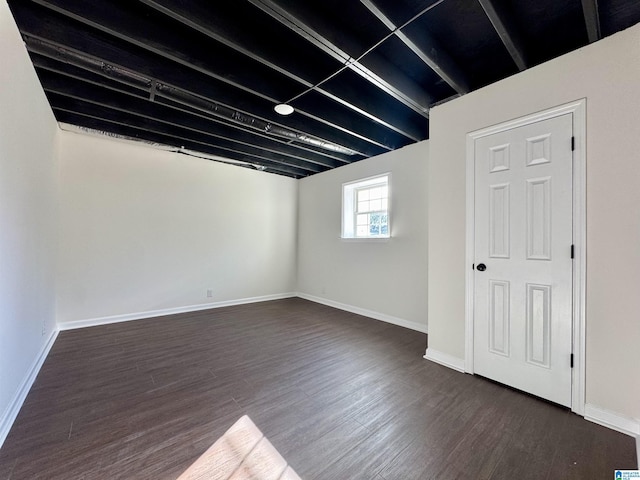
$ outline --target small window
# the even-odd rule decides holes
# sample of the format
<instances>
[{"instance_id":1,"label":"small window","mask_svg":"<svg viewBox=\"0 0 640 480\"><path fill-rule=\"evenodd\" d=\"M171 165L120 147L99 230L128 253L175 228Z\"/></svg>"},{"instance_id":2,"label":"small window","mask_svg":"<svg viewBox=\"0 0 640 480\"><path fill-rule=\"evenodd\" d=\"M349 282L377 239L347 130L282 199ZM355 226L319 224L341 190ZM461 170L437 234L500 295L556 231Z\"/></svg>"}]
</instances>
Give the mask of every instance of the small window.
<instances>
[{"instance_id":1,"label":"small window","mask_svg":"<svg viewBox=\"0 0 640 480\"><path fill-rule=\"evenodd\" d=\"M361 180L354 182L343 184L343 205L342 238L390 238L389 191L389 174L384 175Z\"/></svg>"}]
</instances>

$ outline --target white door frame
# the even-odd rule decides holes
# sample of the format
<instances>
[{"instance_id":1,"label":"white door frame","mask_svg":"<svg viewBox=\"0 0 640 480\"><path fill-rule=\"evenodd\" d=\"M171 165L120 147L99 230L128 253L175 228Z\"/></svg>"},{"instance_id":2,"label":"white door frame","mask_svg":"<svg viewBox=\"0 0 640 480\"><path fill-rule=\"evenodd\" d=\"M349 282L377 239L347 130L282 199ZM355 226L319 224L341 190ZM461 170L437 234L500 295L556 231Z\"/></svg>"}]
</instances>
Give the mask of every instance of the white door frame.
<instances>
[{"instance_id":1,"label":"white door frame","mask_svg":"<svg viewBox=\"0 0 640 480\"><path fill-rule=\"evenodd\" d=\"M520 118L469 133L466 139L466 236L465 317L465 372L474 374L474 272L472 268L474 257L475 176L475 140L479 138L533 123L567 114L572 114L575 143L573 154L573 231L574 259L573 266L572 349L574 357L574 367L572 371L572 388L571 411L584 416L585 394L585 348L586 342L585 319L586 269L586 99L581 99L573 102Z\"/></svg>"}]
</instances>

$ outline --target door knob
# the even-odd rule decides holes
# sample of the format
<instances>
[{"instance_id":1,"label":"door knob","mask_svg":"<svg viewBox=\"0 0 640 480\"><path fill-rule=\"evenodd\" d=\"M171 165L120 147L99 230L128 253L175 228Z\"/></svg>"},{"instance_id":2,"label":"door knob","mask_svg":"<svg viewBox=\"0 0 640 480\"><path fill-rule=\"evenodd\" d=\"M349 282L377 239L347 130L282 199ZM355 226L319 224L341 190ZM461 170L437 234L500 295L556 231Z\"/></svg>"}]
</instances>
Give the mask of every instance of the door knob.
<instances>
[{"instance_id":1,"label":"door knob","mask_svg":"<svg viewBox=\"0 0 640 480\"><path fill-rule=\"evenodd\" d=\"M486 265L482 263L478 264L477 267L476 267L478 271L482 272L486 270Z\"/></svg>"}]
</instances>

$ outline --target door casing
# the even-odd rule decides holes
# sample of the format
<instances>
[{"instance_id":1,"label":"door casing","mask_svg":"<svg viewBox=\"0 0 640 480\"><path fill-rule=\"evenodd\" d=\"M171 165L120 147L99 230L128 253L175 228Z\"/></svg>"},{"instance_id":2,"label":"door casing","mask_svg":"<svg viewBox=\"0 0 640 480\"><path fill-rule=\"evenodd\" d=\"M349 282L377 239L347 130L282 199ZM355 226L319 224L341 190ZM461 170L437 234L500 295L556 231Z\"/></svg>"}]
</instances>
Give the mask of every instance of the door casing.
<instances>
[{"instance_id":1,"label":"door casing","mask_svg":"<svg viewBox=\"0 0 640 480\"><path fill-rule=\"evenodd\" d=\"M572 328L573 332L572 345L573 358L571 411L584 416L585 394L585 363L586 327L585 323L586 265L586 99L581 99L576 101L499 124L468 133L466 140L466 233L465 318L465 372L474 374L474 346L473 342L474 322L474 272L471 267L474 261L475 187L475 141L479 138L567 114L572 114L574 143L573 158L573 232L574 256L572 280L573 284Z\"/></svg>"}]
</instances>

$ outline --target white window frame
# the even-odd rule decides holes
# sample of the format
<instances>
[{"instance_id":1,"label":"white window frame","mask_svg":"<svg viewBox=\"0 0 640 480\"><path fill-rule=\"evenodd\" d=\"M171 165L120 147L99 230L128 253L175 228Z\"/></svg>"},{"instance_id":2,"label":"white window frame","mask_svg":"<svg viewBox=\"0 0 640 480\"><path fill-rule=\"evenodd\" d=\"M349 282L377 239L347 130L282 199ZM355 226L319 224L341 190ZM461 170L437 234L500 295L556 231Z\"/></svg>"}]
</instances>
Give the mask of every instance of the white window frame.
<instances>
[{"instance_id":1,"label":"white window frame","mask_svg":"<svg viewBox=\"0 0 640 480\"><path fill-rule=\"evenodd\" d=\"M388 240L391 236L391 173L387 172L373 176L360 179L342 184L342 223L341 238L345 240L368 241L373 241ZM387 203L387 229L388 231L386 235L364 236L356 236L356 216L357 215L356 198L357 191L366 188L370 188L379 185L386 185L388 190Z\"/></svg>"}]
</instances>

